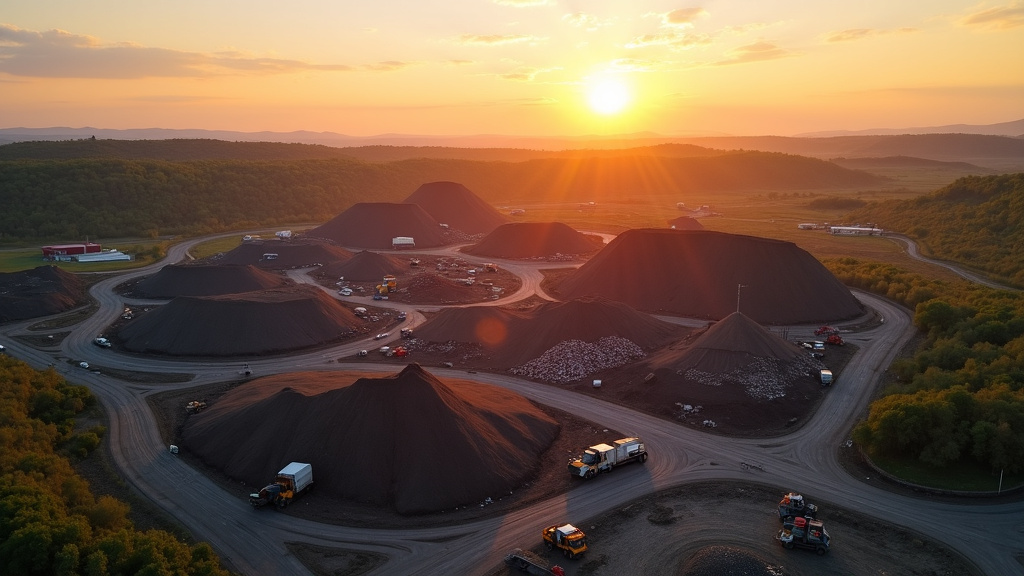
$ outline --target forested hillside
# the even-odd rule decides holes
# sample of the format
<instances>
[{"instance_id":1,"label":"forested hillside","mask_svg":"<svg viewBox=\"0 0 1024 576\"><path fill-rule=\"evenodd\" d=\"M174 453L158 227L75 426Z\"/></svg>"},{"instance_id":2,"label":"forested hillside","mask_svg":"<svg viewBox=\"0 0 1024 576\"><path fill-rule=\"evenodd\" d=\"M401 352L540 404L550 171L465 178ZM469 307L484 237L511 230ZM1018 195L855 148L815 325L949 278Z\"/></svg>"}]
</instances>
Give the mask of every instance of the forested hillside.
<instances>
[{"instance_id":1,"label":"forested hillside","mask_svg":"<svg viewBox=\"0 0 1024 576\"><path fill-rule=\"evenodd\" d=\"M431 159L414 159L390 162L368 162L348 158L294 159L231 159L171 161L148 159L98 158L0 161L0 241L192 234L302 222L323 223L357 202L399 202L424 183L445 180L459 182L488 202L614 202L651 201L651 196L668 197L692 190L800 190L872 186L885 182L881 178L816 159L774 153L738 152L708 157L681 157L644 155L609 158L553 158L514 162ZM209 146L223 153L223 145L200 141L198 148ZM197 141L182 141L177 144L188 147ZM64 144L37 142L39 146ZM247 150L251 143L237 143Z\"/></svg>"},{"instance_id":2,"label":"forested hillside","mask_svg":"<svg viewBox=\"0 0 1024 576\"><path fill-rule=\"evenodd\" d=\"M868 418L855 428L853 437L869 454L919 462L938 468L965 466L998 473L1001 469L1012 474L1024 473L1024 298L1020 293L1000 291L965 282L948 283L910 274L889 265L861 262L847 258L826 262L827 267L847 285L875 292L915 308L914 324L927 336L912 358L895 361L891 369L899 380L885 391L885 395L871 404Z\"/></svg>"},{"instance_id":3,"label":"forested hillside","mask_svg":"<svg viewBox=\"0 0 1024 576\"><path fill-rule=\"evenodd\" d=\"M141 574L173 574L203 576L227 576L212 548L206 542L191 547L167 532L157 530L137 531L128 518L129 505L108 496L94 497L88 483L72 469L71 459L84 458L99 445L103 427L76 431L74 417L96 401L86 387L70 385L53 371L40 372L19 361L0 354L0 437L4 440L0 454L0 575L63 575L86 574L95 576Z\"/></svg>"},{"instance_id":4,"label":"forested hillside","mask_svg":"<svg viewBox=\"0 0 1024 576\"><path fill-rule=\"evenodd\" d=\"M1024 209L1024 174L963 177L934 193L905 201L894 201L872 204L849 215L849 221L871 221L885 229L902 233L918 240L928 252L939 258L958 262L1006 279L1019 286L1024 286Z\"/></svg>"}]
</instances>

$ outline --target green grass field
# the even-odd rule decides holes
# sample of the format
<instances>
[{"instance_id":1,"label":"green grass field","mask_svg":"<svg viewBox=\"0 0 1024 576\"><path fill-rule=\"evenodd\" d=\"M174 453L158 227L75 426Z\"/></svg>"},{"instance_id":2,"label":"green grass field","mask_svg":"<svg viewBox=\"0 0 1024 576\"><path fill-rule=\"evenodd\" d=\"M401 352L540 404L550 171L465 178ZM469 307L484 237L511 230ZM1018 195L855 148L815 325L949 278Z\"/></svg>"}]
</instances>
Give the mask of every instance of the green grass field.
<instances>
[{"instance_id":1,"label":"green grass field","mask_svg":"<svg viewBox=\"0 0 1024 576\"><path fill-rule=\"evenodd\" d=\"M1000 471L994 472L969 463L963 463L943 469L938 469L924 464L918 461L909 461L878 457L871 457L874 464L889 474L917 485L944 490L982 492L997 492L1000 488ZM1024 475L1003 474L1001 489L1004 491L1024 485Z\"/></svg>"}]
</instances>

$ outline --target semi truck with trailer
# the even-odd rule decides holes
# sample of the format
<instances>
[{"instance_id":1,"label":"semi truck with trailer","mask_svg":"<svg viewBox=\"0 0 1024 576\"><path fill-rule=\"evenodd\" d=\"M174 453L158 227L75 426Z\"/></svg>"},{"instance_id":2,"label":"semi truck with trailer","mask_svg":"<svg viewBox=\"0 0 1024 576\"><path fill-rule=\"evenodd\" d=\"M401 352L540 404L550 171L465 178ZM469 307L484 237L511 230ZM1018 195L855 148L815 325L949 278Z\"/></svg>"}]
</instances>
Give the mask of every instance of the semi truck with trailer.
<instances>
[{"instance_id":1,"label":"semi truck with trailer","mask_svg":"<svg viewBox=\"0 0 1024 576\"><path fill-rule=\"evenodd\" d=\"M263 488L258 492L250 494L249 501L252 508L257 509L269 504L273 504L280 508L286 507L294 497L309 490L313 483L312 466L308 463L292 462L279 471L274 481Z\"/></svg>"},{"instance_id":2,"label":"semi truck with trailer","mask_svg":"<svg viewBox=\"0 0 1024 576\"><path fill-rule=\"evenodd\" d=\"M584 478L591 478L602 472L607 472L618 466L632 462L646 463L648 455L643 442L638 437L629 437L613 441L612 444L597 444L586 449L582 455L571 460L567 466L571 476Z\"/></svg>"}]
</instances>

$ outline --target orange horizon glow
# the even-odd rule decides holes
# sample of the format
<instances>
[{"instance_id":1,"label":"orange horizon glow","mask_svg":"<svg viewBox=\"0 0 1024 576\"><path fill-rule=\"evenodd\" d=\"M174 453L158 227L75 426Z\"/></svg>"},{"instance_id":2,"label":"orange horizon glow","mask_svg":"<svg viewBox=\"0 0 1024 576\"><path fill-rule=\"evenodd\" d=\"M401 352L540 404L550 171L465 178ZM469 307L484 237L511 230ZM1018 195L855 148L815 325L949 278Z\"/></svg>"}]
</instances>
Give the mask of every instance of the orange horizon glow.
<instances>
[{"instance_id":1,"label":"orange horizon glow","mask_svg":"<svg viewBox=\"0 0 1024 576\"><path fill-rule=\"evenodd\" d=\"M760 134L792 135L811 131L1000 123L1024 118L1024 10L1016 0L979 5L975 1L945 0L913 6L867 0L854 12L803 0L739 8L723 5L686 7L655 1L635 5L572 5L559 0L454 0L441 10L418 3L382 6L351 1L297 0L287 6L256 0L242 13L223 3L165 6L145 3L94 6L66 0L45 4L19 3L6 7L0 23L0 127L196 128L250 132L304 130L362 136L387 134L563 136L652 132L665 135Z\"/></svg>"}]
</instances>

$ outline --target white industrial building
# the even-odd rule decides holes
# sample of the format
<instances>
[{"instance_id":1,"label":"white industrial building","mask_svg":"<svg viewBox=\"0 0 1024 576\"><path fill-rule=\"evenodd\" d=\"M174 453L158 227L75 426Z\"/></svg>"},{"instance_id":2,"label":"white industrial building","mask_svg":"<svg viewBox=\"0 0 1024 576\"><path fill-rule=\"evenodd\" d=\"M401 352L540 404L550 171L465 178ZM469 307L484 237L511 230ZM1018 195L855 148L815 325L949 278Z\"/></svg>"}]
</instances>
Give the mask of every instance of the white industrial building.
<instances>
[{"instance_id":1,"label":"white industrial building","mask_svg":"<svg viewBox=\"0 0 1024 576\"><path fill-rule=\"evenodd\" d=\"M829 233L834 235L857 236L881 236L883 232L882 229L874 227L852 226L829 226Z\"/></svg>"}]
</instances>

